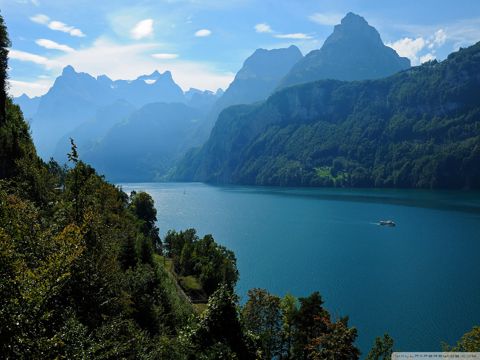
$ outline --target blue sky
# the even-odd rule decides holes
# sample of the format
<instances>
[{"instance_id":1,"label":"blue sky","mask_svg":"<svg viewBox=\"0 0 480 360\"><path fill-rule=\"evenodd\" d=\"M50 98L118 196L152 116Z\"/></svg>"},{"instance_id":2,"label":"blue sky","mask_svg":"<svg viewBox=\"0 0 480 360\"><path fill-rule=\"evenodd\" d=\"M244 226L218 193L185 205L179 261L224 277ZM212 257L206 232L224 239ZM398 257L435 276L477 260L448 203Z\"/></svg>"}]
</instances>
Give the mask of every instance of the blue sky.
<instances>
[{"instance_id":1,"label":"blue sky","mask_svg":"<svg viewBox=\"0 0 480 360\"><path fill-rule=\"evenodd\" d=\"M333 28L348 11L361 15L380 32L383 41L416 64L432 58L443 59L453 51L480 41L480 1L474 0L402 0L155 0L0 0L0 10L7 24L12 42L10 62L10 91L15 97L25 92L31 96L45 93L65 65L73 65L75 69L95 75L106 74L113 79L132 79L157 69L161 71L171 70L175 81L185 90L191 87L214 90L227 87L245 59L257 48L277 48L296 44L304 54L320 47Z\"/></svg>"}]
</instances>

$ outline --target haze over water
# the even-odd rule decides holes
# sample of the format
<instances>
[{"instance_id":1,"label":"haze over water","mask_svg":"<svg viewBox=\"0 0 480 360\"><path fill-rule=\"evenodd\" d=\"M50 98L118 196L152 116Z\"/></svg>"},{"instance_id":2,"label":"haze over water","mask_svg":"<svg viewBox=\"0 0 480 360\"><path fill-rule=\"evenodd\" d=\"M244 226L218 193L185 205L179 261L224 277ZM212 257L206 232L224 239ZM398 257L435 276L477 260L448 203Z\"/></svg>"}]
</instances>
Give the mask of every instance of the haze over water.
<instances>
[{"instance_id":1,"label":"haze over water","mask_svg":"<svg viewBox=\"0 0 480 360\"><path fill-rule=\"evenodd\" d=\"M452 343L480 322L480 289L477 285L480 271L480 193L401 190L292 189L249 187L217 187L196 183L135 183L121 185L124 191L145 190L153 196L158 212L158 222L162 235L169 229L196 228L200 236L211 232L217 241L235 252L240 273L238 291L244 302L248 289L255 287L266 288L272 293L282 296L288 292L301 297L319 290L332 316L349 315L351 324L359 330L358 344L364 357L373 343L375 337L387 332L395 339L396 349L403 351L440 351L441 340ZM377 225L380 219L392 219L398 224L394 229Z\"/></svg>"}]
</instances>

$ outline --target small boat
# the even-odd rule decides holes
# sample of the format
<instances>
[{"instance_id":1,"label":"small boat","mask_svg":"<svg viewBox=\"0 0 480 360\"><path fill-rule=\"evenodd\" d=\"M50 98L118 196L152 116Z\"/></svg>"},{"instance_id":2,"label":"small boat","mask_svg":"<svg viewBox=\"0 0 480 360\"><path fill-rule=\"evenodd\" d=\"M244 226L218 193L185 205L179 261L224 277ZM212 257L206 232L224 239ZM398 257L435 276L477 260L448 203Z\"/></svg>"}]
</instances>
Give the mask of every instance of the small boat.
<instances>
[{"instance_id":1,"label":"small boat","mask_svg":"<svg viewBox=\"0 0 480 360\"><path fill-rule=\"evenodd\" d=\"M379 223L379 225L384 226L388 226L392 227L396 226L396 223L394 221L390 220L381 220Z\"/></svg>"}]
</instances>

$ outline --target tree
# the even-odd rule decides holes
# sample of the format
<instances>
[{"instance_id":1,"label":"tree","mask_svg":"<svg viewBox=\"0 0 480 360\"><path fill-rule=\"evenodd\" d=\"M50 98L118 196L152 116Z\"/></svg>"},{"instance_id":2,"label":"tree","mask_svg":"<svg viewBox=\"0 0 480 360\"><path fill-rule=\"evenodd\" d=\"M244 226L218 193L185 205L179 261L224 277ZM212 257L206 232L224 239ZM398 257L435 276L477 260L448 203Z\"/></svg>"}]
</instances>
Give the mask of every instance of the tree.
<instances>
[{"instance_id":1,"label":"tree","mask_svg":"<svg viewBox=\"0 0 480 360\"><path fill-rule=\"evenodd\" d=\"M450 346L446 343L442 344L442 350L448 352L480 352L480 326L474 326L471 331L464 334L455 346Z\"/></svg>"},{"instance_id":2,"label":"tree","mask_svg":"<svg viewBox=\"0 0 480 360\"><path fill-rule=\"evenodd\" d=\"M161 249L161 243L159 235L159 230L155 223L157 220L157 212L154 205L154 200L148 193L144 192L138 192L133 191L130 196L130 202L129 207L131 210L139 220L139 225L141 230L145 236L151 240L152 247L158 251L162 250Z\"/></svg>"},{"instance_id":3,"label":"tree","mask_svg":"<svg viewBox=\"0 0 480 360\"><path fill-rule=\"evenodd\" d=\"M299 298L300 306L298 312L296 312L294 320L295 326L293 349L293 354L295 358L302 359L307 359L308 352L307 349L313 339L317 338L327 332L327 323L324 321L320 321L325 317L329 317L328 312L322 307L323 301L318 291L309 296L304 298Z\"/></svg>"},{"instance_id":4,"label":"tree","mask_svg":"<svg viewBox=\"0 0 480 360\"><path fill-rule=\"evenodd\" d=\"M292 351L293 339L295 328L295 320L298 309L297 306L298 300L294 296L290 294L286 294L281 300L280 306L282 313L282 322L283 326L282 331L282 347L281 345L282 358L290 359Z\"/></svg>"},{"instance_id":5,"label":"tree","mask_svg":"<svg viewBox=\"0 0 480 360\"><path fill-rule=\"evenodd\" d=\"M225 286L222 286L213 293L208 302L207 308L202 315L198 325L192 329L187 335L187 342L186 346L190 348L190 352L189 359L196 359L233 358L233 354L240 360L248 360L256 358L256 351L252 339L247 335L241 322L237 308L237 299L232 290ZM230 356L218 357L218 352L221 348L226 353ZM213 357L215 353L217 357Z\"/></svg>"},{"instance_id":6,"label":"tree","mask_svg":"<svg viewBox=\"0 0 480 360\"><path fill-rule=\"evenodd\" d=\"M328 317L317 317L315 320L320 322L326 325L326 331L319 336L311 340L310 344L307 345L307 349L308 353L307 358L310 360L334 360L338 359L347 360L359 360L360 351L355 347L354 343L357 337L357 330L353 327L348 327L348 318L341 318L336 322L332 323Z\"/></svg>"},{"instance_id":7,"label":"tree","mask_svg":"<svg viewBox=\"0 0 480 360\"><path fill-rule=\"evenodd\" d=\"M0 14L0 127L4 124L6 120L6 109L7 89L8 53L9 53L8 49L11 45L8 35L8 32L2 16Z\"/></svg>"},{"instance_id":8,"label":"tree","mask_svg":"<svg viewBox=\"0 0 480 360\"><path fill-rule=\"evenodd\" d=\"M280 306L281 302L279 297L274 295L269 294L265 289L252 289L248 291L248 300L244 306L242 312L242 318L247 329L259 337L263 357L269 360L273 358L277 358L281 355L282 337L282 314Z\"/></svg>"},{"instance_id":9,"label":"tree","mask_svg":"<svg viewBox=\"0 0 480 360\"><path fill-rule=\"evenodd\" d=\"M368 354L366 360L390 360L393 350L394 342L392 338L387 334L383 334L383 338L377 337L374 344L372 348Z\"/></svg>"}]
</instances>

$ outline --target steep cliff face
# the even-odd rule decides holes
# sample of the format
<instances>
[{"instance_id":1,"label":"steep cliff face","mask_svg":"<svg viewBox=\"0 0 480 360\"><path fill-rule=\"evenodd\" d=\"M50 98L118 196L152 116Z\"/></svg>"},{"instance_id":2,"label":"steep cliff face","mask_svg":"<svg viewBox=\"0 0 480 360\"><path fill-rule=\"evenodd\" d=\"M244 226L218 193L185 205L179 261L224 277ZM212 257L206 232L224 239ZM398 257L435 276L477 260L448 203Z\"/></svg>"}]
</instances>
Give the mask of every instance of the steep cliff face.
<instances>
[{"instance_id":1,"label":"steep cliff face","mask_svg":"<svg viewBox=\"0 0 480 360\"><path fill-rule=\"evenodd\" d=\"M401 57L392 49L384 45L378 32L374 27L370 26L364 18L349 12L342 20L340 24L335 26L334 31L327 39L321 49L312 51L296 64L280 83L280 88L297 84L324 79L333 79L350 81L355 80L376 79L388 76L410 67L410 61L406 58Z\"/></svg>"}]
</instances>

